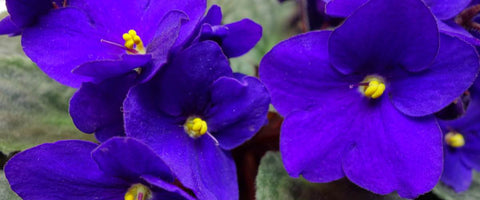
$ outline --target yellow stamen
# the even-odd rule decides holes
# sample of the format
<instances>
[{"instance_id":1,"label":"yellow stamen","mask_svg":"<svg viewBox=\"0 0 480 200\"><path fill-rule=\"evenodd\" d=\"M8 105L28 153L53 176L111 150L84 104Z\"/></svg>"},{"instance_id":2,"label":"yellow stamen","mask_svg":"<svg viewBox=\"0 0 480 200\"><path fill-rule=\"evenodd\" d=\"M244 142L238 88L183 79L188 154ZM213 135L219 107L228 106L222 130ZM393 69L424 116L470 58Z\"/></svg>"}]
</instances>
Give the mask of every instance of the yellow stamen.
<instances>
[{"instance_id":1,"label":"yellow stamen","mask_svg":"<svg viewBox=\"0 0 480 200\"><path fill-rule=\"evenodd\" d=\"M129 188L125 194L124 199L125 200L148 200L152 198L152 193L150 189L144 185L142 184L134 184Z\"/></svg>"},{"instance_id":2,"label":"yellow stamen","mask_svg":"<svg viewBox=\"0 0 480 200\"><path fill-rule=\"evenodd\" d=\"M451 131L445 135L445 142L450 146L456 148L463 147L465 144L465 140L462 134L459 134L461 133Z\"/></svg>"},{"instance_id":3,"label":"yellow stamen","mask_svg":"<svg viewBox=\"0 0 480 200\"><path fill-rule=\"evenodd\" d=\"M132 29L133 30L129 30L126 34L125 32L122 36L123 40L124 38L125 44L124 46L129 49L134 50L139 54L145 54L146 52L142 41L140 37L141 36L138 36L136 31ZM131 52L127 51L127 53L131 54Z\"/></svg>"},{"instance_id":4,"label":"yellow stamen","mask_svg":"<svg viewBox=\"0 0 480 200\"><path fill-rule=\"evenodd\" d=\"M367 76L362 83L368 83L368 85L361 85L359 88L360 92L364 95L369 98L375 99L381 97L384 92L386 88L383 78L382 78L378 76Z\"/></svg>"},{"instance_id":5,"label":"yellow stamen","mask_svg":"<svg viewBox=\"0 0 480 200\"><path fill-rule=\"evenodd\" d=\"M187 134L191 137L193 138L197 138L207 133L208 126L207 125L206 121L202 120L201 118L195 117L191 117L187 119L184 125L184 129Z\"/></svg>"}]
</instances>

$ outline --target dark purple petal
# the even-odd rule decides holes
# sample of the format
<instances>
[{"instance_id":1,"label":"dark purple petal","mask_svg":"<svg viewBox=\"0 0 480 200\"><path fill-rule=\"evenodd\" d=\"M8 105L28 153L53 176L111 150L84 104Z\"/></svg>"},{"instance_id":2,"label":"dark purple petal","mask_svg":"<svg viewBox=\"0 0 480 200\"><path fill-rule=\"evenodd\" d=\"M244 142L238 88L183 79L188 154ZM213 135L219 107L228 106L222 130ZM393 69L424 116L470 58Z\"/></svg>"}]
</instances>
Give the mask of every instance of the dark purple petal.
<instances>
[{"instance_id":1,"label":"dark purple petal","mask_svg":"<svg viewBox=\"0 0 480 200\"><path fill-rule=\"evenodd\" d=\"M208 92L212 83L221 76L232 76L232 72L227 59L217 44L211 41L207 41L195 44L181 52L175 55L170 64L164 67L165 71L160 72L159 76L155 77L150 84L153 88L152 92L156 93L155 101L159 109L166 113L177 116L183 114L201 114L207 105L209 100Z\"/></svg>"},{"instance_id":2,"label":"dark purple petal","mask_svg":"<svg viewBox=\"0 0 480 200\"><path fill-rule=\"evenodd\" d=\"M243 19L243 20L229 24L225 25L225 26L228 31L227 35L221 39L221 43L220 44L224 52L227 57L237 57L242 55L246 53L255 46L262 36L262 27L258 24L249 19Z\"/></svg>"},{"instance_id":3,"label":"dark purple petal","mask_svg":"<svg viewBox=\"0 0 480 200\"><path fill-rule=\"evenodd\" d=\"M459 14L462 10L468 6L471 0L457 0L453 1L449 0L424 0L425 2L430 8L435 16L440 19L444 20L452 18Z\"/></svg>"},{"instance_id":4,"label":"dark purple petal","mask_svg":"<svg viewBox=\"0 0 480 200\"><path fill-rule=\"evenodd\" d=\"M70 102L70 106L69 111L74 123L78 129L86 133L94 133L98 140L102 142L114 136L124 136L123 119L123 114L121 109L123 102L126 97L129 88L133 86L136 75L135 72L123 76L106 80L103 82L98 84L90 83L84 83L80 89L74 94Z\"/></svg>"},{"instance_id":5,"label":"dark purple petal","mask_svg":"<svg viewBox=\"0 0 480 200\"><path fill-rule=\"evenodd\" d=\"M153 102L149 96L154 95L164 95L160 94L145 93L141 87L137 87L132 89L124 104L125 116L125 122L127 135L141 140L148 144L165 162L172 170L183 185L193 190L196 195L199 199L238 199L238 192L235 165L229 153L224 152L220 147L215 145L214 141L207 135L194 139L188 136L183 127L184 119L180 121L176 118L168 116L155 108L157 102Z\"/></svg>"},{"instance_id":6,"label":"dark purple petal","mask_svg":"<svg viewBox=\"0 0 480 200\"><path fill-rule=\"evenodd\" d=\"M202 20L202 24L206 23L212 25L220 25L222 20L222 14L221 7L220 7L217 5L212 5L209 10L205 16Z\"/></svg>"},{"instance_id":7,"label":"dark purple petal","mask_svg":"<svg viewBox=\"0 0 480 200\"><path fill-rule=\"evenodd\" d=\"M397 111L385 96L373 101L361 96L361 94L355 91L332 93L330 97L325 98L322 104L308 110L293 112L288 115L282 128L280 149L285 166L290 175L296 177L301 174L308 180L316 182L328 182L346 176L353 182L361 187L373 192L381 194L386 194L397 191L401 197L413 198L432 189L440 177L442 168L442 146L441 133L435 120L432 116L423 118L414 118L408 117Z\"/></svg>"},{"instance_id":8,"label":"dark purple petal","mask_svg":"<svg viewBox=\"0 0 480 200\"><path fill-rule=\"evenodd\" d=\"M433 189L441 175L442 169L442 134L434 117L430 116L421 118L415 118L406 116L398 111L385 96L381 100L381 108L369 111L371 112L360 111L356 113L366 113L360 117L351 125L358 127L359 131L356 135L356 141L354 145L350 147L350 151L343 159L343 168L346 175L352 182L362 187L379 194L386 194L397 191L400 196L406 198L414 198ZM349 111L348 116L353 116L356 112ZM337 124L339 128L343 124ZM355 131L349 130L354 133Z\"/></svg>"},{"instance_id":9,"label":"dark purple petal","mask_svg":"<svg viewBox=\"0 0 480 200\"><path fill-rule=\"evenodd\" d=\"M438 26L441 33L444 33L448 35L457 37L464 40L469 43L473 45L480 46L480 40L472 35L462 27L455 23L449 23L447 24L442 21L438 20L437 19Z\"/></svg>"},{"instance_id":10,"label":"dark purple petal","mask_svg":"<svg viewBox=\"0 0 480 200\"><path fill-rule=\"evenodd\" d=\"M120 60L111 60L93 61L82 64L72 70L72 73L84 76L92 77L96 82L102 81L108 78L110 78L123 75L133 71L136 68L142 67L151 61L152 55L146 54L148 55L133 55L123 54Z\"/></svg>"},{"instance_id":11,"label":"dark purple petal","mask_svg":"<svg viewBox=\"0 0 480 200\"><path fill-rule=\"evenodd\" d=\"M472 179L472 169L464 165L461 158L460 152L456 149L446 149L444 159L444 168L443 173L440 180L447 185L453 188L457 192L461 192L466 191L469 187L471 183ZM444 148L450 148L449 146Z\"/></svg>"},{"instance_id":12,"label":"dark purple petal","mask_svg":"<svg viewBox=\"0 0 480 200\"><path fill-rule=\"evenodd\" d=\"M182 41L191 34L191 29L198 23L205 11L206 4L205 0L193 0L177 1L173 2L168 0L155 0L157 1L143 0L130 1L124 0L104 0L100 1L90 1L87 3L80 2L74 5L85 11L95 23L97 27L112 36L117 36L120 40L122 35L130 29L135 29L139 35L144 40L143 42L148 44L152 39L158 29L160 21L166 14L172 10L179 10L185 12L191 20L183 26L180 35ZM108 9L108 15L105 14L105 9Z\"/></svg>"},{"instance_id":13,"label":"dark purple petal","mask_svg":"<svg viewBox=\"0 0 480 200\"><path fill-rule=\"evenodd\" d=\"M150 184L151 184L159 188L158 190L154 188L153 193L153 200L166 200L164 199L173 200L186 200L184 199L191 200L195 200L195 198L194 198L177 186L174 185L156 177L148 175L142 176L142 178Z\"/></svg>"},{"instance_id":14,"label":"dark purple petal","mask_svg":"<svg viewBox=\"0 0 480 200\"><path fill-rule=\"evenodd\" d=\"M417 73L411 73L400 70L395 71L390 82L390 93L392 101L396 108L407 115L414 116L422 116L431 114L440 110L449 104L472 85L477 75L479 68L479 63L477 54L474 47L458 38L442 34L441 37L441 45L439 54L432 65L427 70Z\"/></svg>"},{"instance_id":15,"label":"dark purple petal","mask_svg":"<svg viewBox=\"0 0 480 200\"><path fill-rule=\"evenodd\" d=\"M14 36L20 33L21 33L22 29L15 25L11 19L10 16L8 16L6 17L0 21L0 35L9 34L10 36Z\"/></svg>"},{"instance_id":16,"label":"dark purple petal","mask_svg":"<svg viewBox=\"0 0 480 200\"><path fill-rule=\"evenodd\" d=\"M110 176L117 177L127 180L133 180L130 182L138 182L141 176L148 175L158 178L164 181L173 182L174 178L169 168L156 153L145 144L133 138L128 138L116 137L106 141L92 151L92 157L98 165L100 169Z\"/></svg>"},{"instance_id":17,"label":"dark purple petal","mask_svg":"<svg viewBox=\"0 0 480 200\"><path fill-rule=\"evenodd\" d=\"M42 18L37 26L25 29L22 35L22 45L26 54L49 76L63 84L73 87L79 87L82 82L87 82L92 80L92 78L78 75L71 73L72 69L83 63L95 60L115 60L119 58L119 55L124 54L124 50L118 47L101 42L102 36L103 33L99 33L86 14L80 10L73 8L67 8L52 11L49 15ZM119 38L121 41L121 34Z\"/></svg>"},{"instance_id":18,"label":"dark purple petal","mask_svg":"<svg viewBox=\"0 0 480 200\"><path fill-rule=\"evenodd\" d=\"M329 40L329 50L330 60L333 66L344 74L359 72L380 73L388 68L395 67L403 67L410 71L420 71L427 68L431 64L438 52L439 40L437 24L435 19L428 7L420 0L371 0L360 8L353 14L345 20L344 24L333 31Z\"/></svg>"},{"instance_id":19,"label":"dark purple petal","mask_svg":"<svg viewBox=\"0 0 480 200\"><path fill-rule=\"evenodd\" d=\"M332 0L328 2L327 2L326 6L325 11L326 14L338 17L347 17L350 15L357 9L367 2L369 0Z\"/></svg>"},{"instance_id":20,"label":"dark purple petal","mask_svg":"<svg viewBox=\"0 0 480 200\"><path fill-rule=\"evenodd\" d=\"M463 164L467 167L475 169L475 170L480 171L480 131L478 123L478 119L480 119L480 118L477 118L477 121L470 125L476 128L476 130L472 130L462 131L464 135L465 141L465 146L462 147L460 151L461 156Z\"/></svg>"},{"instance_id":21,"label":"dark purple petal","mask_svg":"<svg viewBox=\"0 0 480 200\"><path fill-rule=\"evenodd\" d=\"M167 61L170 50L178 38L179 31L182 26L182 22L188 19L185 13L178 11L170 11L162 20L160 26L154 36L153 40L148 44L147 49L147 53L151 54L153 59L153 63L149 66L142 69L142 73L140 77L141 82L144 82L150 80Z\"/></svg>"},{"instance_id":22,"label":"dark purple petal","mask_svg":"<svg viewBox=\"0 0 480 200\"><path fill-rule=\"evenodd\" d=\"M97 145L93 143L84 141L67 140L54 143L43 144L19 153L10 160L5 167L6 176L13 190L21 197L26 200L46 199L53 200L61 200L65 199L80 200L102 199L109 200L115 200L122 199L130 184L122 180L105 175L98 167L91 157L90 153Z\"/></svg>"},{"instance_id":23,"label":"dark purple petal","mask_svg":"<svg viewBox=\"0 0 480 200\"><path fill-rule=\"evenodd\" d=\"M28 26L33 25L40 16L45 14L49 12L49 11L53 9L53 3L52 5L53 0L25 0L21 1L17 0L6 0L7 9L9 13L14 24L21 28L24 28Z\"/></svg>"},{"instance_id":24,"label":"dark purple petal","mask_svg":"<svg viewBox=\"0 0 480 200\"><path fill-rule=\"evenodd\" d=\"M272 98L272 103L279 113L285 116L292 111L308 107L308 106L320 103L324 98L329 96L333 92L339 91L342 92L349 88L349 84L355 84L361 81L364 77L352 78L350 80L330 67L328 58L327 47L327 42L331 32L329 31L322 31L320 32L311 32L294 37L282 42L274 47L270 52L265 55L260 64L259 73L261 79L269 90Z\"/></svg>"},{"instance_id":25,"label":"dark purple petal","mask_svg":"<svg viewBox=\"0 0 480 200\"><path fill-rule=\"evenodd\" d=\"M254 77L244 76L238 80L230 77L224 77L220 78L214 82L211 89L212 93L211 102L213 106L206 115L206 121L208 125L208 131L218 139L220 146L224 149L230 150L238 146L255 135L255 134L264 124L267 115L270 98L268 92L262 83Z\"/></svg>"}]
</instances>

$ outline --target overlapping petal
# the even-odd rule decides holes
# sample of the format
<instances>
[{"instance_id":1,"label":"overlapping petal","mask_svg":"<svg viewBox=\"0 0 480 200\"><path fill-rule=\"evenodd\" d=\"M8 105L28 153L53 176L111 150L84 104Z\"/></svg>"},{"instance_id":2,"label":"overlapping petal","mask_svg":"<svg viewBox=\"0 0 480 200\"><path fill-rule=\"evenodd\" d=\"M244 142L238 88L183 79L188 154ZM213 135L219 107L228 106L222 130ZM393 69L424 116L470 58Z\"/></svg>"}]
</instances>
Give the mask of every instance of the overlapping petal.
<instances>
[{"instance_id":1,"label":"overlapping petal","mask_svg":"<svg viewBox=\"0 0 480 200\"><path fill-rule=\"evenodd\" d=\"M136 88L133 88L124 104L127 135L141 140L148 144L165 162L172 170L183 185L193 190L198 198L203 199L238 199L238 192L235 165L229 153L222 150L209 136L205 135L196 139L191 138L184 130L183 125L185 119L181 120L164 114L153 106L149 99Z\"/></svg>"},{"instance_id":2,"label":"overlapping petal","mask_svg":"<svg viewBox=\"0 0 480 200\"><path fill-rule=\"evenodd\" d=\"M264 85L256 78L247 76L243 76L238 79L227 77L221 77L214 82L211 87L212 92L211 97L211 102L212 106L206 115L206 120L210 131L218 140L222 148L229 150L238 146L255 135L259 129L263 126L266 119L270 97Z\"/></svg>"},{"instance_id":3,"label":"overlapping petal","mask_svg":"<svg viewBox=\"0 0 480 200\"><path fill-rule=\"evenodd\" d=\"M132 180L132 182L139 181L141 176L149 175L165 181L173 182L174 178L169 168L156 153L145 144L133 138L127 138L115 137L103 143L99 147L92 151L92 157L96 162L101 170L110 176L117 177L128 180Z\"/></svg>"},{"instance_id":4,"label":"overlapping petal","mask_svg":"<svg viewBox=\"0 0 480 200\"><path fill-rule=\"evenodd\" d=\"M427 68L432 62L437 54L439 45L438 30L435 19L428 7L421 0L406 0L402 1L392 0L371 0L361 7L353 14L339 27L334 30L329 40L329 49L328 51L332 65L344 74L349 74L357 72L369 72L378 73L393 67L402 67L410 71L420 71Z\"/></svg>"},{"instance_id":5,"label":"overlapping petal","mask_svg":"<svg viewBox=\"0 0 480 200\"><path fill-rule=\"evenodd\" d=\"M461 192L466 191L469 187L471 183L473 174L471 168L468 168L462 161L460 152L456 149L449 149L445 151L444 170L440 180L447 185L453 188L457 192ZM450 148L449 146L444 148Z\"/></svg>"},{"instance_id":6,"label":"overlapping petal","mask_svg":"<svg viewBox=\"0 0 480 200\"><path fill-rule=\"evenodd\" d=\"M270 52L265 55L260 64L259 73L261 79L271 93L272 103L280 114L285 115L293 111L306 108L311 105L320 103L333 92L339 91L341 92L349 88L349 84L355 84L361 81L363 77L346 77L337 72L329 66L327 48L327 44L331 31L321 31L319 32L311 32L294 37L280 43L273 48Z\"/></svg>"},{"instance_id":7,"label":"overlapping petal","mask_svg":"<svg viewBox=\"0 0 480 200\"><path fill-rule=\"evenodd\" d=\"M154 101L158 104L160 110L171 115L192 114L200 114L206 107L210 98L208 92L211 84L217 79L222 76L232 76L232 72L227 59L218 45L211 41L206 41L197 43L177 54L165 69L165 71L160 72L157 78L152 79L152 83L147 84L152 86L157 94Z\"/></svg>"},{"instance_id":8,"label":"overlapping petal","mask_svg":"<svg viewBox=\"0 0 480 200\"><path fill-rule=\"evenodd\" d=\"M478 73L479 65L478 57L475 48L469 44L455 37L441 34L441 44L439 54L432 65L427 70L417 73L411 73L398 70L392 72L391 85L391 94L392 101L396 108L407 115L414 116L422 116L431 114L440 110L452 102L472 85Z\"/></svg>"},{"instance_id":9,"label":"overlapping petal","mask_svg":"<svg viewBox=\"0 0 480 200\"><path fill-rule=\"evenodd\" d=\"M21 197L26 200L43 199L59 200L68 198L74 200L87 200L96 199L115 200L122 199L129 186L128 182L108 176L101 171L91 157L90 152L98 146L92 142L74 141L61 141L54 143L47 143L22 152L14 156L7 164L5 168L6 176L13 190Z\"/></svg>"},{"instance_id":10,"label":"overlapping petal","mask_svg":"<svg viewBox=\"0 0 480 200\"><path fill-rule=\"evenodd\" d=\"M70 106L69 111L74 123L78 129L86 133L94 133L97 139L102 142L114 136L120 136L125 135L123 124L123 114L121 108L128 91L135 83L136 73L131 73L124 76L108 79L98 84L90 83L84 83L80 89L74 94L70 102Z\"/></svg>"}]
</instances>

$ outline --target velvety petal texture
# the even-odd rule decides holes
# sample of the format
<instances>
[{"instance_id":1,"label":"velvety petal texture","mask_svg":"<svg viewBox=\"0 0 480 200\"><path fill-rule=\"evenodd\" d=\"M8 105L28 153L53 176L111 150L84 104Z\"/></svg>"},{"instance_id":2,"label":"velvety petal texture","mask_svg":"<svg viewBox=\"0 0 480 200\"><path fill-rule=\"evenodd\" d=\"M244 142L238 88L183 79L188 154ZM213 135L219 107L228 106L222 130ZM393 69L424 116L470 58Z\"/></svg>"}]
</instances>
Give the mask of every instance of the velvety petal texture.
<instances>
[{"instance_id":1,"label":"velvety petal texture","mask_svg":"<svg viewBox=\"0 0 480 200\"><path fill-rule=\"evenodd\" d=\"M121 179L108 176L101 171L91 157L90 152L98 146L94 143L83 141L58 141L60 142L44 144L24 151L16 155L9 161L5 167L5 173L13 191L26 200L37 200L41 199L62 200L67 198L74 200L87 200L96 199L115 200L122 199L129 186L129 183Z\"/></svg>"},{"instance_id":2,"label":"velvety petal texture","mask_svg":"<svg viewBox=\"0 0 480 200\"><path fill-rule=\"evenodd\" d=\"M6 17L0 21L0 35L9 34L10 36L14 36L21 33L21 29L13 23L13 22L10 17L11 16L8 16Z\"/></svg>"},{"instance_id":3,"label":"velvety petal texture","mask_svg":"<svg viewBox=\"0 0 480 200\"><path fill-rule=\"evenodd\" d=\"M208 118L207 123L209 126L209 130L218 141L223 149L231 150L254 136L257 131L264 125L266 118L270 101L270 97L268 92L264 85L256 78L242 75L239 79L223 77L216 80L211 87L211 100L212 106L205 116Z\"/></svg>"},{"instance_id":4,"label":"velvety petal texture","mask_svg":"<svg viewBox=\"0 0 480 200\"><path fill-rule=\"evenodd\" d=\"M459 14L462 10L468 6L471 0L457 0L453 1L447 0L424 0L425 2L430 8L436 17L444 20L452 18Z\"/></svg>"},{"instance_id":5,"label":"velvety petal texture","mask_svg":"<svg viewBox=\"0 0 480 200\"><path fill-rule=\"evenodd\" d=\"M407 0L403 1L391 0L370 0L347 19L344 23L333 31L329 40L329 54L332 65L341 72L345 74L364 72L374 72L378 73L392 67L402 67L410 71L419 71L428 68L437 54L439 46L439 40L437 24L435 19L426 5L421 0Z\"/></svg>"},{"instance_id":6,"label":"velvety petal texture","mask_svg":"<svg viewBox=\"0 0 480 200\"><path fill-rule=\"evenodd\" d=\"M311 105L322 102L323 98L333 92L337 92L336 88L331 89L327 86L337 86L340 88L349 88L349 82L344 80L350 79L351 83L355 83L361 81L363 77L344 77L329 66L328 54L326 44L330 35L331 31L314 31L293 37L278 44L269 52L265 55L260 64L259 72L260 77L271 93L272 103L278 112L284 116L293 111L305 109ZM323 83L317 80L325 80Z\"/></svg>"},{"instance_id":7,"label":"velvety petal texture","mask_svg":"<svg viewBox=\"0 0 480 200\"><path fill-rule=\"evenodd\" d=\"M201 29L198 37L199 41L212 40L217 42L221 46L224 53L229 58L233 57L237 57L242 55L246 53L250 50L255 46L262 36L262 28L260 25L249 19L243 19L237 22L232 23L224 25L221 24L222 16L221 9L218 5L213 5L209 11L203 19Z\"/></svg>"},{"instance_id":8,"label":"velvety petal texture","mask_svg":"<svg viewBox=\"0 0 480 200\"><path fill-rule=\"evenodd\" d=\"M435 118L431 115L423 117L411 117L398 110L393 104L389 94L397 88L390 87L394 80L389 78L396 76L396 70L412 73L402 65L386 65L382 67L378 65L360 65L348 74L331 65L333 42L341 42L334 35L340 28L333 32L325 31L311 32L294 37L278 44L263 58L259 69L261 80L264 81L272 96L272 103L282 115L286 116L281 132L280 149L285 167L291 176L297 177L301 175L308 180L316 182L327 182L346 177L361 187L379 194L387 194L396 191L401 197L414 198L431 190L440 178L442 170L442 135ZM384 94L377 99L371 99L364 96L358 85L366 75L379 74L386 77L386 89ZM368 15L364 9L374 13L372 4L378 6L392 6L395 2L372 0L358 10L350 17L370 27ZM370 63L387 63L384 57L360 50L358 46L349 46L345 49L344 59L349 59L358 55L360 59L370 56ZM375 40L367 40L366 46L375 46L377 40L396 41L391 35L378 34ZM426 9L421 2L408 1L405 8L400 9L399 14L410 7ZM349 36L344 35L344 39L359 36L350 32ZM433 36L438 38L436 27L433 27ZM366 14L368 21L361 21ZM359 32L364 29L352 29L350 30ZM414 48L410 53L419 53ZM351 26L345 21L344 26ZM384 31L391 31L386 26ZM343 41L342 45L350 45ZM396 49L397 53L404 50ZM366 30L370 35L372 30ZM390 15L397 15L395 11ZM430 63L425 62L428 68ZM391 44L385 43L385 47ZM426 71L432 71L429 67Z\"/></svg>"},{"instance_id":9,"label":"velvety petal texture","mask_svg":"<svg viewBox=\"0 0 480 200\"><path fill-rule=\"evenodd\" d=\"M97 139L102 142L114 136L124 136L125 134L123 123L123 115L121 107L129 89L135 84L136 73L131 73L124 76L108 79L98 84L90 83L84 83L80 89L75 93L70 101L70 105L69 112L77 128L83 132L88 133L94 133Z\"/></svg>"},{"instance_id":10,"label":"velvety petal texture","mask_svg":"<svg viewBox=\"0 0 480 200\"><path fill-rule=\"evenodd\" d=\"M153 150L143 143L133 138L127 138L115 137L105 142L99 147L92 151L92 157L96 162L101 170L105 172L108 175L115 177L119 177L128 180L132 180L132 182L139 181L141 176L145 176L146 175L155 177L165 181L173 182L174 178L169 168Z\"/></svg>"},{"instance_id":11,"label":"velvety petal texture","mask_svg":"<svg viewBox=\"0 0 480 200\"><path fill-rule=\"evenodd\" d=\"M440 110L448 105L470 87L477 76L480 65L478 56L474 47L462 40L458 38L442 34L440 42L441 43L439 54L433 63L427 70L417 73L411 73L404 71L394 71L390 83L392 101L397 109L406 114L412 116L423 116L431 114Z\"/></svg>"},{"instance_id":12,"label":"velvety petal texture","mask_svg":"<svg viewBox=\"0 0 480 200\"><path fill-rule=\"evenodd\" d=\"M473 174L471 168L467 167L462 161L461 156L459 151L454 149L449 149L452 147L445 147L445 151L444 170L440 180L447 185L451 187L458 193L466 191L469 187L471 183Z\"/></svg>"},{"instance_id":13,"label":"velvety petal texture","mask_svg":"<svg viewBox=\"0 0 480 200\"><path fill-rule=\"evenodd\" d=\"M57 200L65 199L84 200L98 199L107 200L113 200L124 199L125 194L132 185L139 183L148 187L152 192L153 199L161 199L167 197L173 197L177 199L191 199L193 198L171 183L173 180L172 173L159 156L143 143L133 138L125 138L115 137L98 146L92 142L73 140L67 140L49 144L45 144L29 149L14 156L6 165L5 172L13 190L21 197L26 200L48 199Z\"/></svg>"},{"instance_id":14,"label":"velvety petal texture","mask_svg":"<svg viewBox=\"0 0 480 200\"><path fill-rule=\"evenodd\" d=\"M366 3L369 0L329 0L326 5L325 12L326 14L339 17L346 17L350 15L357 9L362 5Z\"/></svg>"},{"instance_id":15,"label":"velvety petal texture","mask_svg":"<svg viewBox=\"0 0 480 200\"><path fill-rule=\"evenodd\" d=\"M184 44L187 38L193 34L194 27L201 18L205 8L205 1L201 0L177 1L173 2L141 0L133 2L113 1L73 1L71 7L53 10L39 21L36 26L25 29L22 40L25 53L46 73L51 77L63 84L74 87L79 87L82 82L92 81L92 76L96 78L107 78L138 67L145 67L144 78L151 78L156 71L165 63L170 49L176 44ZM135 58L131 55L124 59L127 53L122 35L132 29L135 30L146 48L147 54L151 54L153 65L143 66L149 61L147 57L143 57ZM106 16L104 10L107 6L110 11ZM110 66L120 65L124 67L116 69ZM75 69L76 75L70 72Z\"/></svg>"},{"instance_id":16,"label":"velvety petal texture","mask_svg":"<svg viewBox=\"0 0 480 200\"><path fill-rule=\"evenodd\" d=\"M268 92L260 81L255 78L232 73L227 59L218 44L212 41L204 41L193 45L175 55L174 59L161 70L159 74L146 84L139 85L131 89L124 103L126 132L128 136L134 137L143 141L154 149L172 170L183 185L191 189L199 199L239 199L235 164L230 154L229 150L241 144L250 138L258 131L265 121L269 102ZM186 131L184 125L192 117L198 117L205 121L208 127L205 133L196 137L191 137Z\"/></svg>"}]
</instances>

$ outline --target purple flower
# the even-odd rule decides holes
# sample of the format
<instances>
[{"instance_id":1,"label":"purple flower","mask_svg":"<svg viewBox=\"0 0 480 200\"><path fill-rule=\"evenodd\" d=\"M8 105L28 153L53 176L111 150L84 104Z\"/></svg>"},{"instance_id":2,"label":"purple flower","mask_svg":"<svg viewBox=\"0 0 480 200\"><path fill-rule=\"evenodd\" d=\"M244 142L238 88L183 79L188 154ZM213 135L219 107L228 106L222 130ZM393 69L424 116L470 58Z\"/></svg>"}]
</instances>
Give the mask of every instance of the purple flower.
<instances>
[{"instance_id":1,"label":"purple flower","mask_svg":"<svg viewBox=\"0 0 480 200\"><path fill-rule=\"evenodd\" d=\"M195 27L203 14L206 4L204 0L173 1L152 1L144 0L131 2L78 0L70 2L70 7L55 10L43 17L37 25L25 29L23 33L22 42L25 52L47 75L63 84L74 87L82 86L72 98L70 104L70 113L75 124L81 131L88 133L94 133L99 141L104 141L113 136L124 136L123 115L121 109L122 104L130 87L148 80L166 63L167 59L173 48L183 48L183 44L192 36ZM105 7L111 14L105 15Z\"/></svg>"},{"instance_id":2,"label":"purple flower","mask_svg":"<svg viewBox=\"0 0 480 200\"><path fill-rule=\"evenodd\" d=\"M454 1L446 0L424 0L425 4L430 8L433 13L438 19L443 20L451 19L461 12L466 6L468 6L471 0L458 0ZM329 0L331 1L324 0L326 4L326 13L330 15L341 17L346 17L350 15L357 9L362 5L370 0ZM405 4L404 6L409 6Z\"/></svg>"},{"instance_id":3,"label":"purple flower","mask_svg":"<svg viewBox=\"0 0 480 200\"><path fill-rule=\"evenodd\" d=\"M462 192L467 190L471 183L472 179L472 169L480 170L480 127L478 122L480 119L480 94L479 87L475 86L470 89L472 100L464 116L456 120L449 121L445 120L439 120L439 124L444 134L444 169L440 180L444 183L453 188L457 192Z\"/></svg>"},{"instance_id":4,"label":"purple flower","mask_svg":"<svg viewBox=\"0 0 480 200\"><path fill-rule=\"evenodd\" d=\"M171 183L174 179L167 165L147 146L141 142L131 138L113 138L98 146L97 144L85 141L73 140L60 141L55 143L45 144L26 150L14 156L5 167L5 173L12 189L21 197L26 200L48 199L53 200L67 199L76 200L108 199L115 200L123 199L128 200L190 199L195 199Z\"/></svg>"},{"instance_id":5,"label":"purple flower","mask_svg":"<svg viewBox=\"0 0 480 200\"><path fill-rule=\"evenodd\" d=\"M9 15L0 21L0 35L7 34L11 36L19 35L26 28L35 25L39 18L44 15L48 13L53 9L67 6L67 0L25 0L21 1L17 0L6 0L6 4Z\"/></svg>"},{"instance_id":6,"label":"purple flower","mask_svg":"<svg viewBox=\"0 0 480 200\"><path fill-rule=\"evenodd\" d=\"M142 140L154 149L162 158L185 186L193 189L197 197L201 199L238 199L238 189L235 165L229 151L252 137L265 122L269 103L269 96L263 84L257 78L232 73L227 59L218 45L211 41L204 41L193 45L177 54L169 64L163 68L159 74L147 83L135 87L131 89L124 104L126 135Z\"/></svg>"},{"instance_id":7,"label":"purple flower","mask_svg":"<svg viewBox=\"0 0 480 200\"><path fill-rule=\"evenodd\" d=\"M106 0L102 1L90 0L75 1L75 6L54 10L47 15L39 19L38 25L23 30L22 44L25 52L47 75L63 84L73 87L78 87L84 82L100 82L105 79L122 75L134 70L140 73L142 80L151 78L160 67L166 62L168 54L172 47L181 45L189 38L204 12L206 4L204 0L170 1L152 1L148 0L130 1L118 1ZM104 13L108 9L108 14Z\"/></svg>"},{"instance_id":8,"label":"purple flower","mask_svg":"<svg viewBox=\"0 0 480 200\"><path fill-rule=\"evenodd\" d=\"M424 0L425 4L430 8L432 12L436 17L440 32L448 34L454 36L458 37L474 45L480 46L480 40L474 37L469 33L453 21L452 19L460 13L468 6L471 0L460 0L456 1L444 0ZM346 17L350 15L357 9L362 5L369 1L367 0L341 0L329 1L323 0L327 3L326 6L326 13L330 15L342 17Z\"/></svg>"},{"instance_id":9,"label":"purple flower","mask_svg":"<svg viewBox=\"0 0 480 200\"><path fill-rule=\"evenodd\" d=\"M282 129L280 147L285 168L291 176L297 177L301 174L308 180L316 182L327 182L346 177L361 187L379 194L386 194L395 191L402 197L413 198L432 189L440 177L442 169L442 136L433 113L445 107L469 87L478 73L479 66L477 53L471 45L460 39L443 34L439 35L435 18L421 0L371 0L360 8L334 31L311 32L291 38L277 45L261 60L260 75L272 95L272 103L281 115L286 116Z\"/></svg>"},{"instance_id":10,"label":"purple flower","mask_svg":"<svg viewBox=\"0 0 480 200\"><path fill-rule=\"evenodd\" d=\"M244 19L230 24L222 25L222 15L221 8L214 4L209 10L205 17L201 21L199 25L199 33L197 37L194 41L195 42L210 40L216 41L221 46L224 53L227 57L237 57L246 53L255 46L262 36L262 27L249 19Z\"/></svg>"}]
</instances>

